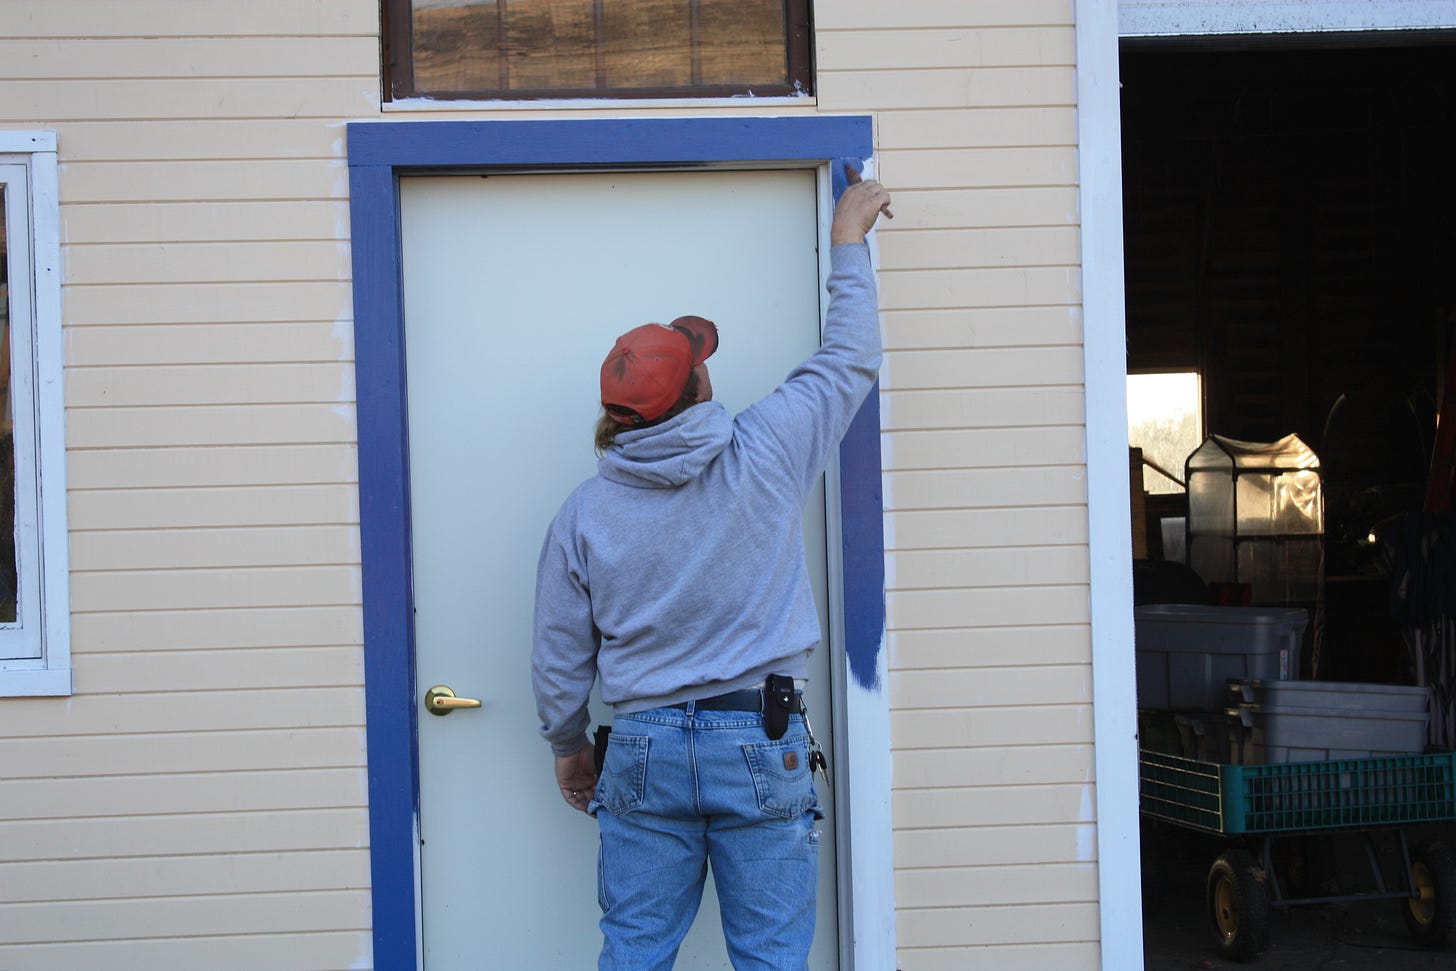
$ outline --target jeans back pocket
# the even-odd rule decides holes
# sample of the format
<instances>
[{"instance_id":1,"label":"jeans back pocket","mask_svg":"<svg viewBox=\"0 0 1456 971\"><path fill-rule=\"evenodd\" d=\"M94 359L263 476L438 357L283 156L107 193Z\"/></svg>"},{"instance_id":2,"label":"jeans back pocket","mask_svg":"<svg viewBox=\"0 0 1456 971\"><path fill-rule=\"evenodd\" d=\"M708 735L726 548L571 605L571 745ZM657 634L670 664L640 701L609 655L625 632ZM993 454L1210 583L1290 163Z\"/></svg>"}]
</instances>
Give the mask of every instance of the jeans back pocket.
<instances>
[{"instance_id":1,"label":"jeans back pocket","mask_svg":"<svg viewBox=\"0 0 1456 971\"><path fill-rule=\"evenodd\" d=\"M766 814L777 818L792 819L814 810L816 818L821 816L809 766L807 737L800 735L777 740L747 743L743 747L755 788L760 809Z\"/></svg>"},{"instance_id":2,"label":"jeans back pocket","mask_svg":"<svg viewBox=\"0 0 1456 971\"><path fill-rule=\"evenodd\" d=\"M594 800L598 805L619 816L638 808L643 804L645 792L645 777L648 758L649 738L645 736L623 735L614 733L610 735L602 773L599 779Z\"/></svg>"}]
</instances>

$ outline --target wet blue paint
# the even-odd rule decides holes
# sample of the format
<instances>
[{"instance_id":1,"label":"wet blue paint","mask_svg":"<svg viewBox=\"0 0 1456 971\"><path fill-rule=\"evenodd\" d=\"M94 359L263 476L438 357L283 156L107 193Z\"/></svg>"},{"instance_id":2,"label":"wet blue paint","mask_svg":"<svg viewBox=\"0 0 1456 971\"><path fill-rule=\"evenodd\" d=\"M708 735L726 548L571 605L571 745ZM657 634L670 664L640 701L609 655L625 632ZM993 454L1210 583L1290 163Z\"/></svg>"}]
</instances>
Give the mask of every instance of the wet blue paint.
<instances>
[{"instance_id":1,"label":"wet blue paint","mask_svg":"<svg viewBox=\"0 0 1456 971\"><path fill-rule=\"evenodd\" d=\"M857 686L877 693L882 687L878 674L879 655L884 643L885 601L882 473L880 455L879 385L877 381L844 437L840 451L843 584L845 620L845 648L850 674ZM849 186L847 170L864 171L862 159L842 159L830 167L835 201Z\"/></svg>"}]
</instances>

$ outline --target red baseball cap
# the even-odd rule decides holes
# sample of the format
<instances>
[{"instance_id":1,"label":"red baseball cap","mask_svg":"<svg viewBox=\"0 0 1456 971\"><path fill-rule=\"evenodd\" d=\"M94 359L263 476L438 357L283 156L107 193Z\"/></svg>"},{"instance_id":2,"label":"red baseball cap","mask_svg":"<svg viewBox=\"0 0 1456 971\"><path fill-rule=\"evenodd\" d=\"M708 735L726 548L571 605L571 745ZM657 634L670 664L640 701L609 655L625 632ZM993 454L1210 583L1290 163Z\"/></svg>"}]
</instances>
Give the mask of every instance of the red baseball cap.
<instances>
[{"instance_id":1,"label":"red baseball cap","mask_svg":"<svg viewBox=\"0 0 1456 971\"><path fill-rule=\"evenodd\" d=\"M718 334L714 323L701 317L688 315L677 318L667 325L652 323L640 326L620 336L602 364L600 376L602 404L609 417L624 424L635 425L656 420L668 411L681 398L691 371L715 352L718 346Z\"/></svg>"}]
</instances>

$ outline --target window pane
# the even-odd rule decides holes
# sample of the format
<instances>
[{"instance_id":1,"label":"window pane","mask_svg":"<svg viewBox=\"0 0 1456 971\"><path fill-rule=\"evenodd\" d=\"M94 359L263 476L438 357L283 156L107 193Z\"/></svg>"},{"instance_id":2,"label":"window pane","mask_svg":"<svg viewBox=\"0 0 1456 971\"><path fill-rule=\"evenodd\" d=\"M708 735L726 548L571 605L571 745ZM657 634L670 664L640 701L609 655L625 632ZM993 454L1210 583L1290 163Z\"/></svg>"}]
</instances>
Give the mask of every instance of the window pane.
<instances>
[{"instance_id":1,"label":"window pane","mask_svg":"<svg viewBox=\"0 0 1456 971\"><path fill-rule=\"evenodd\" d=\"M1198 374L1191 372L1127 375L1129 444L1142 449L1146 459L1183 480L1185 476L1184 461L1202 442L1199 385ZM1184 492L1183 486L1145 465L1143 478L1146 491L1151 494L1171 494Z\"/></svg>"},{"instance_id":2,"label":"window pane","mask_svg":"<svg viewBox=\"0 0 1456 971\"><path fill-rule=\"evenodd\" d=\"M416 87L422 91L457 91L493 89L503 86L497 6L495 0L451 4L442 0L414 0L412 16L414 74Z\"/></svg>"},{"instance_id":3,"label":"window pane","mask_svg":"<svg viewBox=\"0 0 1456 971\"><path fill-rule=\"evenodd\" d=\"M593 87L596 83L594 40L595 34L595 18L592 0L508 0L505 4L508 84L510 90Z\"/></svg>"},{"instance_id":4,"label":"window pane","mask_svg":"<svg viewBox=\"0 0 1456 971\"><path fill-rule=\"evenodd\" d=\"M687 0L616 0L603 3L604 21L603 51L606 64L606 86L612 88L688 86L694 83L692 74L693 58L690 12Z\"/></svg>"},{"instance_id":5,"label":"window pane","mask_svg":"<svg viewBox=\"0 0 1456 971\"><path fill-rule=\"evenodd\" d=\"M15 461L13 437L13 407L10 376L10 312L8 266L8 248L6 234L6 195L4 186L0 186L0 399L3 403L3 412L0 416L0 623L15 623L17 619L17 574L15 550Z\"/></svg>"},{"instance_id":6,"label":"window pane","mask_svg":"<svg viewBox=\"0 0 1456 971\"><path fill-rule=\"evenodd\" d=\"M685 89L707 86L787 89L790 72L784 0L399 0L407 3L412 34L413 93L496 96L517 92L596 92Z\"/></svg>"},{"instance_id":7,"label":"window pane","mask_svg":"<svg viewBox=\"0 0 1456 971\"><path fill-rule=\"evenodd\" d=\"M783 0L700 0L701 44L701 84L783 84L788 75Z\"/></svg>"}]
</instances>

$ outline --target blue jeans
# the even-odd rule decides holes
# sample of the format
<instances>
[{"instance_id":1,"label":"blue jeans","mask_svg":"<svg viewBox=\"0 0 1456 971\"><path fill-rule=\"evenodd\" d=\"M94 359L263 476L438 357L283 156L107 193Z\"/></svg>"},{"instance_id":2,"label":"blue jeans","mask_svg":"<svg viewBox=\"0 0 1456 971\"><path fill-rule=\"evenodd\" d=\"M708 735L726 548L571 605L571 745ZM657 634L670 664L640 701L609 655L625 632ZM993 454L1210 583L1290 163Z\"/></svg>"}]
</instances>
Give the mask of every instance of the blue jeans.
<instances>
[{"instance_id":1,"label":"blue jeans","mask_svg":"<svg viewBox=\"0 0 1456 971\"><path fill-rule=\"evenodd\" d=\"M712 868L729 955L736 971L805 971L814 931L819 839L813 823L823 815L810 777L808 736L801 716L792 716L787 733L777 741L767 739L760 713L661 708L616 717L591 811L600 827L599 891L604 939L598 971L668 971L698 910L708 865Z\"/></svg>"}]
</instances>

